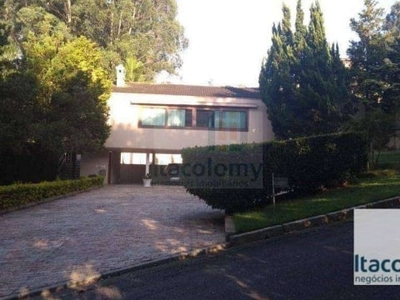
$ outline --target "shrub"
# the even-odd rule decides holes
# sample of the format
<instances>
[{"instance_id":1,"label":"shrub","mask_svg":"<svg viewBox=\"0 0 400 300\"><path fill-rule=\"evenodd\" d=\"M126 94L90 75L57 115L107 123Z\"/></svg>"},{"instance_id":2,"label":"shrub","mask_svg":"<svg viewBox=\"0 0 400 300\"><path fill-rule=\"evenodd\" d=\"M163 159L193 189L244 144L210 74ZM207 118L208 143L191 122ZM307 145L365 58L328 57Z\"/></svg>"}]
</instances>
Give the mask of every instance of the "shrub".
<instances>
[{"instance_id":1,"label":"shrub","mask_svg":"<svg viewBox=\"0 0 400 300\"><path fill-rule=\"evenodd\" d=\"M26 205L40 202L46 199L58 196L66 195L71 193L88 189L92 187L103 185L104 177L100 176L85 178L84 177L77 180L61 180L50 182L44 182L36 184L18 184L20 183L4 186L0 186L0 210L22 207Z\"/></svg>"},{"instance_id":2,"label":"shrub","mask_svg":"<svg viewBox=\"0 0 400 300\"><path fill-rule=\"evenodd\" d=\"M366 141L361 135L354 133L348 133L344 134L336 134L317 136L286 141L268 143L264 144L264 164L266 174L274 173L280 176L288 178L290 185L294 191L304 191L309 192L317 190L322 187L335 187L343 184L351 175L356 174L365 169L368 157L367 152L368 147Z\"/></svg>"},{"instance_id":3,"label":"shrub","mask_svg":"<svg viewBox=\"0 0 400 300\"><path fill-rule=\"evenodd\" d=\"M263 186L262 144L235 144L221 146L199 147L184 149L182 153L183 161L181 173L182 177L182 183L186 188L188 192L201 198L209 205L214 208L223 209L228 213L265 205L269 200L264 197Z\"/></svg>"},{"instance_id":4,"label":"shrub","mask_svg":"<svg viewBox=\"0 0 400 300\"><path fill-rule=\"evenodd\" d=\"M363 170L367 163L367 144L363 137L356 133L344 133L311 137L285 141L278 141L256 144L248 144L187 148L182 153L183 161L181 173L183 177L182 182L188 192L201 198L209 205L214 208L223 209L228 213L247 210L270 203L272 198L272 172L277 177L283 177L287 178L292 192L310 193L322 187L333 187L343 184L347 179Z\"/></svg>"}]
</instances>

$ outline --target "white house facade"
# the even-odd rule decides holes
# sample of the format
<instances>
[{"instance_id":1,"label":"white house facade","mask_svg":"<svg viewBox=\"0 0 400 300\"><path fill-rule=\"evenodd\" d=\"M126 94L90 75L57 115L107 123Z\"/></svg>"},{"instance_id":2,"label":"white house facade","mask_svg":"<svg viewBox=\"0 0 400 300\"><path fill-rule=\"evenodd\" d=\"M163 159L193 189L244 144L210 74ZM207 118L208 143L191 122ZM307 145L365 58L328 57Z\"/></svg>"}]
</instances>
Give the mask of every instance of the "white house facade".
<instances>
[{"instance_id":1,"label":"white house facade","mask_svg":"<svg viewBox=\"0 0 400 300\"><path fill-rule=\"evenodd\" d=\"M109 124L111 125L111 133L105 145L105 150L100 153L82 156L81 167L81 176L87 176L93 174L102 174L106 176L106 182L110 184L121 183L138 183L149 170L149 165L158 165L163 166L173 163L181 163L180 153L182 149L187 147L241 143L249 143L267 141L273 139L272 127L267 117L266 106L262 101L258 89L252 88L197 86L162 84L148 84L138 83L125 86L115 86L108 102L110 110Z\"/></svg>"}]
</instances>

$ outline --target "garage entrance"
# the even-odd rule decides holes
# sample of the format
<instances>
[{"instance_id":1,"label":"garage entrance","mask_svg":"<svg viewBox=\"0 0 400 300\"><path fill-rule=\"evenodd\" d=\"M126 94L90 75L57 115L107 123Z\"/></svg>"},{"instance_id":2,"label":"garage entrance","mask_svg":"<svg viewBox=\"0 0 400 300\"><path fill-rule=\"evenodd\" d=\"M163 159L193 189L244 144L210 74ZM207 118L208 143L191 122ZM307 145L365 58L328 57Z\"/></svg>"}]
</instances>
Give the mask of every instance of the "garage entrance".
<instances>
[{"instance_id":1,"label":"garage entrance","mask_svg":"<svg viewBox=\"0 0 400 300\"><path fill-rule=\"evenodd\" d=\"M127 184L142 183L142 179L146 173L146 163L148 163L150 167L149 170L153 168L157 168L159 170L171 163L182 164L182 159L181 154L165 153L149 153L125 152L121 152L120 169L120 183Z\"/></svg>"}]
</instances>

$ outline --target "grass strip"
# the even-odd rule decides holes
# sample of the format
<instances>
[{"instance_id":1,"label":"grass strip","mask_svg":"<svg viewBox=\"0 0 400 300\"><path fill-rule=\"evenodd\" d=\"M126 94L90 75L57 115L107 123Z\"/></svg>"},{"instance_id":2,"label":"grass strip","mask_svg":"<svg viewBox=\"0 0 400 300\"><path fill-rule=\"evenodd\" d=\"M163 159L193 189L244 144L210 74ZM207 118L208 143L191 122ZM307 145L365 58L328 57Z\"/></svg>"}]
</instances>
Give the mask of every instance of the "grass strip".
<instances>
[{"instance_id":1,"label":"grass strip","mask_svg":"<svg viewBox=\"0 0 400 300\"><path fill-rule=\"evenodd\" d=\"M344 209L400 195L400 174L393 170L383 170L375 173L368 177L359 179L357 183L349 184L348 186L338 189L327 190L312 196L290 200L279 201L279 197L277 197L277 203L275 208L271 205L258 210L234 214L233 219L237 233L245 232L288 222Z\"/></svg>"}]
</instances>

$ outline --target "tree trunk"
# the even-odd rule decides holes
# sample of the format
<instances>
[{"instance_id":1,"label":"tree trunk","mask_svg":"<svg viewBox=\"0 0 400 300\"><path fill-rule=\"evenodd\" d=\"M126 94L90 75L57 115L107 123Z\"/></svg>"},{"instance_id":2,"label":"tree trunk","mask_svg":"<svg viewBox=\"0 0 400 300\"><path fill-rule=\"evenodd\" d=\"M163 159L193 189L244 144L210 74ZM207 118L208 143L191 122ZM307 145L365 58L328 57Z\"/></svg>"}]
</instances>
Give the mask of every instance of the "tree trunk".
<instances>
[{"instance_id":1,"label":"tree trunk","mask_svg":"<svg viewBox=\"0 0 400 300\"><path fill-rule=\"evenodd\" d=\"M121 33L122 23L123 12L121 11L119 18L118 29L117 34L117 38L119 38Z\"/></svg>"},{"instance_id":2,"label":"tree trunk","mask_svg":"<svg viewBox=\"0 0 400 300\"><path fill-rule=\"evenodd\" d=\"M65 4L65 10L66 14L67 24L70 24L72 21L72 13L71 4L71 0L67 0Z\"/></svg>"}]
</instances>

